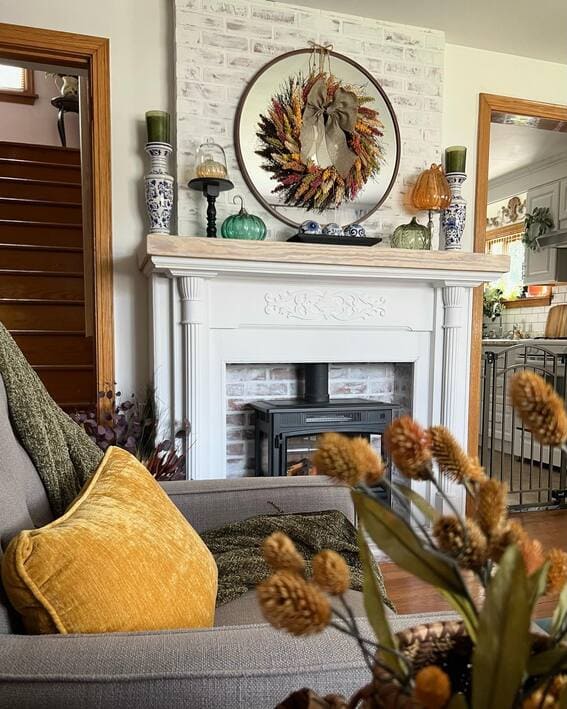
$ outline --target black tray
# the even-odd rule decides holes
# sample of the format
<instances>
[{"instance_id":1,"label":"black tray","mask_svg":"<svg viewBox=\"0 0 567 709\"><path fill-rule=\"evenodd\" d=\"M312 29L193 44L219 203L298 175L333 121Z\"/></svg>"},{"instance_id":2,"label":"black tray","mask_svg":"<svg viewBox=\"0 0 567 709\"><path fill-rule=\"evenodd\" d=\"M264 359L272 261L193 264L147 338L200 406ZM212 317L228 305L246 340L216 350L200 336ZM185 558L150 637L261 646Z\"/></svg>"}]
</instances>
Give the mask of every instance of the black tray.
<instances>
[{"instance_id":1,"label":"black tray","mask_svg":"<svg viewBox=\"0 0 567 709\"><path fill-rule=\"evenodd\" d=\"M289 238L287 241L310 244L344 245L355 246L374 246L382 241L382 237L361 237L339 236L330 236L323 234L307 234L299 233Z\"/></svg>"}]
</instances>

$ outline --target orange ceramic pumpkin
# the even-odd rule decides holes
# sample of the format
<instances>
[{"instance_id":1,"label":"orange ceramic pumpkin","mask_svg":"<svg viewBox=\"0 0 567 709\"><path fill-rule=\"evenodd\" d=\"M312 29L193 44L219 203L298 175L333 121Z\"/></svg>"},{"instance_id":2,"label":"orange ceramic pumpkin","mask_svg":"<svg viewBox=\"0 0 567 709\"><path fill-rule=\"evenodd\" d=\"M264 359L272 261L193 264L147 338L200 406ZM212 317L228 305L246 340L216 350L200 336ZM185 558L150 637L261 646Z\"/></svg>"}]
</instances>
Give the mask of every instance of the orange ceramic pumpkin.
<instances>
[{"instance_id":1,"label":"orange ceramic pumpkin","mask_svg":"<svg viewBox=\"0 0 567 709\"><path fill-rule=\"evenodd\" d=\"M418 209L423 210L438 210L447 208L450 204L451 200L451 194L448 182L446 178L441 165L432 164L430 168L422 173L419 177L413 189L412 198L413 205Z\"/></svg>"}]
</instances>

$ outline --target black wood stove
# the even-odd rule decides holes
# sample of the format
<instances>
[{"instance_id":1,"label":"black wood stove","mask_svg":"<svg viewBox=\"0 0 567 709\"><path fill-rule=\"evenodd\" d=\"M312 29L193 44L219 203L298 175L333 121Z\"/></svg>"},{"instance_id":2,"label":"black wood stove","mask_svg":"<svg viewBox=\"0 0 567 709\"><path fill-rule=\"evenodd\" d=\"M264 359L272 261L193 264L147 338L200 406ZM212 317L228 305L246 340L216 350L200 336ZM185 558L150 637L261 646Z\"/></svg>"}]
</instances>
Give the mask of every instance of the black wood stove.
<instances>
[{"instance_id":1,"label":"black wood stove","mask_svg":"<svg viewBox=\"0 0 567 709\"><path fill-rule=\"evenodd\" d=\"M305 396L301 399L286 399L253 402L251 406L255 413L255 474L259 476L278 476L314 474L311 457L317 445L317 437L324 432L334 432L365 437L374 444L373 436L381 436L390 422L400 414L399 408L393 404L358 398L330 399L328 391L329 364L305 364Z\"/></svg>"}]
</instances>

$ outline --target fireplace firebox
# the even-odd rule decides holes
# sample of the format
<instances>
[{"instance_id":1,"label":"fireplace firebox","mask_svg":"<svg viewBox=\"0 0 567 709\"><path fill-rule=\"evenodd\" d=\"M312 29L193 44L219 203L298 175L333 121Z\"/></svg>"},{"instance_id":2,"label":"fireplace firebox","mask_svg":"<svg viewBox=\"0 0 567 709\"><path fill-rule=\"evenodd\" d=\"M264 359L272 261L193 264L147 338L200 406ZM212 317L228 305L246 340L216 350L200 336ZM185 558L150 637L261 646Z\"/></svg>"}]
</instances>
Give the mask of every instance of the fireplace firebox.
<instances>
[{"instance_id":1,"label":"fireplace firebox","mask_svg":"<svg viewBox=\"0 0 567 709\"><path fill-rule=\"evenodd\" d=\"M255 411L255 475L263 476L308 475L317 473L310 460L316 447L318 436L326 432L337 432L366 438L383 454L378 445L382 435L389 423L400 414L400 409L394 404L359 398L330 399L328 392L328 364L307 364L305 368L305 394L303 398L253 402L250 406Z\"/></svg>"}]
</instances>

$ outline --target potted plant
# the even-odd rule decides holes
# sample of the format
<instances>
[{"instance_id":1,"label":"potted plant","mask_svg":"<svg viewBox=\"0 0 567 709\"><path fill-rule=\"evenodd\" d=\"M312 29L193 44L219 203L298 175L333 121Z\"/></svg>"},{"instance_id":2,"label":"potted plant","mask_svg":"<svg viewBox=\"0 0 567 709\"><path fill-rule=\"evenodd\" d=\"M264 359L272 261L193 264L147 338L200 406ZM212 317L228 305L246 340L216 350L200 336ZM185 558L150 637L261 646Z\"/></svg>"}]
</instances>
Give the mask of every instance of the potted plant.
<instances>
[{"instance_id":1,"label":"potted plant","mask_svg":"<svg viewBox=\"0 0 567 709\"><path fill-rule=\"evenodd\" d=\"M369 709L531 709L567 706L567 580L567 553L555 548L545 553L540 543L507 515L507 491L501 482L488 478L477 460L467 456L447 429L437 425L426 430L407 416L393 422L384 437L395 467L410 481L426 481L436 489L449 513L438 511L408 485L390 483L384 475L384 465L366 441L329 433L322 437L314 462L318 470L349 486L358 516L360 556L365 570L364 599L368 619L376 638L364 637L343 595L349 586L349 570L342 556L326 550L312 559L312 579L304 578L304 562L289 539L280 533L264 541L264 555L274 574L258 586L258 598L264 615L271 624L299 636L318 632L329 626L355 637L369 667L369 682L349 700L334 695L323 698L306 689L291 696L280 707L362 708ZM390 630L367 541L367 536L400 567L439 590L461 619L421 626L394 635ZM542 445L564 445L567 440L567 415L562 401L548 384L532 371L521 371L511 382L512 402L525 425ZM548 636L532 634L531 615L539 597L560 593ZM471 502L472 517L462 518L439 482L445 475L462 485ZM404 516L382 501L373 488L376 482L389 489L407 512Z\"/></svg>"},{"instance_id":2,"label":"potted plant","mask_svg":"<svg viewBox=\"0 0 567 709\"><path fill-rule=\"evenodd\" d=\"M489 318L493 323L496 318L501 316L502 314L503 290L498 287L487 286L484 291L483 296L483 315Z\"/></svg>"},{"instance_id":3,"label":"potted plant","mask_svg":"<svg viewBox=\"0 0 567 709\"><path fill-rule=\"evenodd\" d=\"M536 207L532 212L527 214L525 220L525 228L522 240L527 247L532 250L537 250L538 246L538 238L544 235L554 227L553 219L549 207Z\"/></svg>"},{"instance_id":4,"label":"potted plant","mask_svg":"<svg viewBox=\"0 0 567 709\"><path fill-rule=\"evenodd\" d=\"M159 481L185 479L185 455L178 450L177 442L182 441L186 442L190 432L190 425L187 421L184 426L175 431L174 440L161 436L158 407L153 389L148 389L146 400L141 402L133 393L130 398L123 398L121 393L111 390L98 392L100 398L105 397L111 401L111 412L99 421L94 410L79 410L72 413L71 418L84 429L94 443L104 451L110 446L124 448L142 462L151 474Z\"/></svg>"}]
</instances>

